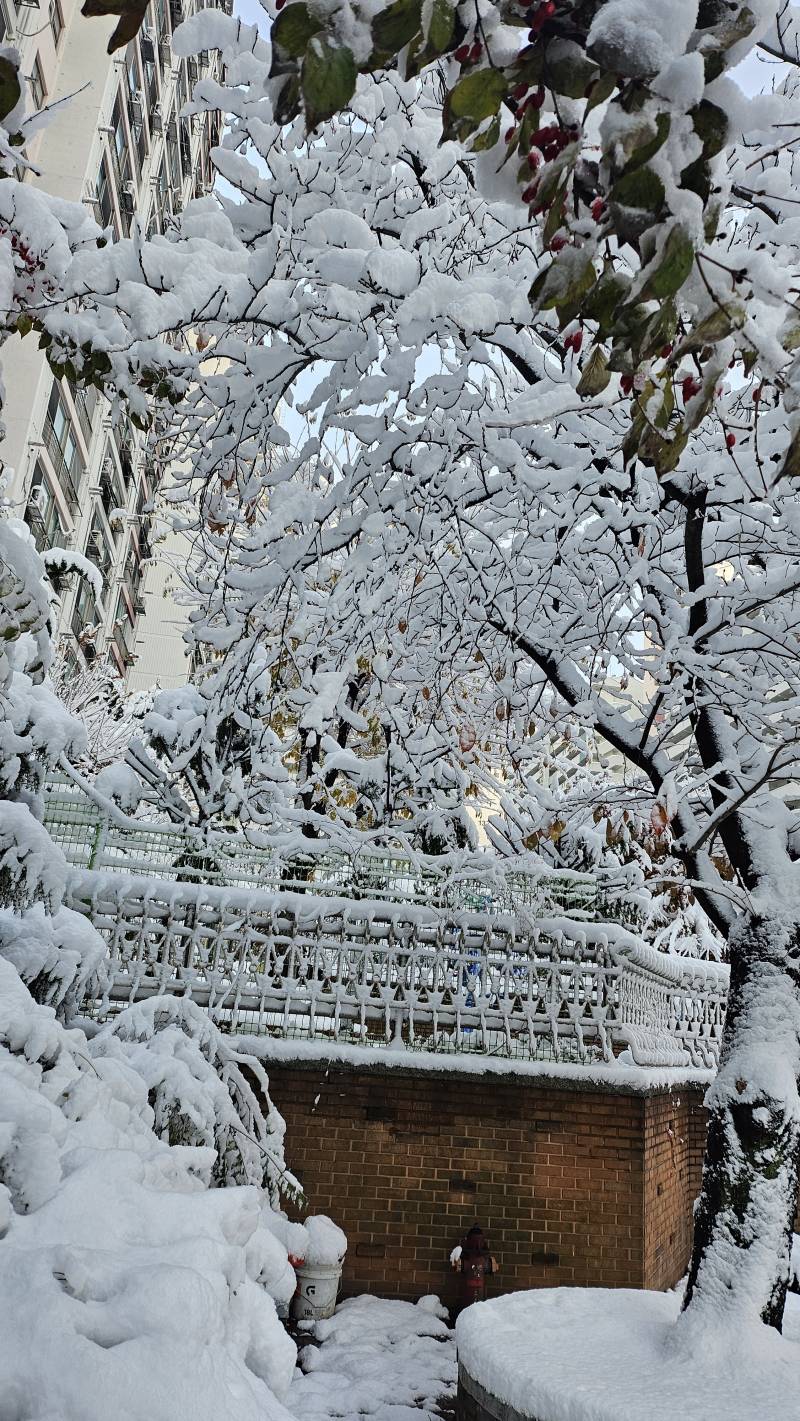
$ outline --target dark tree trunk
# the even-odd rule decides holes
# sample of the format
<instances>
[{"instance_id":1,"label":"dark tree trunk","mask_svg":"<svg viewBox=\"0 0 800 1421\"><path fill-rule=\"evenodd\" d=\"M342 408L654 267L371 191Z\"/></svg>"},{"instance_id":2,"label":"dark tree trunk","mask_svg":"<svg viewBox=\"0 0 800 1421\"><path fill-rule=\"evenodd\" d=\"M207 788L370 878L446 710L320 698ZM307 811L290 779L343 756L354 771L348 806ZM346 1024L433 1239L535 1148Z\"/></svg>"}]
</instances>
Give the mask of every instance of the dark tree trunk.
<instances>
[{"instance_id":1,"label":"dark tree trunk","mask_svg":"<svg viewBox=\"0 0 800 1421\"><path fill-rule=\"evenodd\" d=\"M701 1192L696 1208L693 1253L683 1307L692 1313L707 1308L726 1314L751 1315L780 1330L789 1276L790 1247L797 1200L800 1159L800 1102L797 1095L800 1066L800 924L784 913L778 900L774 912L743 917L730 936L731 986L718 1075L706 1098L710 1116Z\"/></svg>"}]
</instances>

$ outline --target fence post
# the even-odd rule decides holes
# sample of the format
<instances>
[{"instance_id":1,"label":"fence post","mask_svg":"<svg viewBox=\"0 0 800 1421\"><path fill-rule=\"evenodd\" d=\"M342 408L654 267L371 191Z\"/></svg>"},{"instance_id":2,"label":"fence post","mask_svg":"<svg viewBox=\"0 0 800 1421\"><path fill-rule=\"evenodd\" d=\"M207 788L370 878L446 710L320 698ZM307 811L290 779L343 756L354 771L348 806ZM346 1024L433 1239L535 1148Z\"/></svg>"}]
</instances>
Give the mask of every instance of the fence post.
<instances>
[{"instance_id":1,"label":"fence post","mask_svg":"<svg viewBox=\"0 0 800 1421\"><path fill-rule=\"evenodd\" d=\"M102 813L99 819L90 851L87 867L90 871L95 869L106 845L109 825L109 817Z\"/></svg>"}]
</instances>

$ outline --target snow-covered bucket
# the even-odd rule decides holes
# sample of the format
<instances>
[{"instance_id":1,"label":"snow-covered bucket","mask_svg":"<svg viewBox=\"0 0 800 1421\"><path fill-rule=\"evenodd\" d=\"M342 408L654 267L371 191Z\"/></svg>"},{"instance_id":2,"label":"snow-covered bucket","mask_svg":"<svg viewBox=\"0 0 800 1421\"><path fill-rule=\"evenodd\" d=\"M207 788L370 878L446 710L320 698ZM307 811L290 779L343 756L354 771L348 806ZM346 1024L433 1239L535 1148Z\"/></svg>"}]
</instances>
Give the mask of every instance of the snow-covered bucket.
<instances>
[{"instance_id":1,"label":"snow-covered bucket","mask_svg":"<svg viewBox=\"0 0 800 1421\"><path fill-rule=\"evenodd\" d=\"M309 1320L317 1321L331 1316L335 1309L347 1244L347 1238L341 1229L324 1215L309 1217L304 1223L307 1239L306 1256L295 1264L297 1287L291 1306L291 1315L296 1321Z\"/></svg>"},{"instance_id":2,"label":"snow-covered bucket","mask_svg":"<svg viewBox=\"0 0 800 1421\"><path fill-rule=\"evenodd\" d=\"M334 1313L342 1272L342 1263L333 1264L304 1263L296 1267L297 1289L292 1302L291 1312L294 1320L319 1320L330 1317Z\"/></svg>"}]
</instances>

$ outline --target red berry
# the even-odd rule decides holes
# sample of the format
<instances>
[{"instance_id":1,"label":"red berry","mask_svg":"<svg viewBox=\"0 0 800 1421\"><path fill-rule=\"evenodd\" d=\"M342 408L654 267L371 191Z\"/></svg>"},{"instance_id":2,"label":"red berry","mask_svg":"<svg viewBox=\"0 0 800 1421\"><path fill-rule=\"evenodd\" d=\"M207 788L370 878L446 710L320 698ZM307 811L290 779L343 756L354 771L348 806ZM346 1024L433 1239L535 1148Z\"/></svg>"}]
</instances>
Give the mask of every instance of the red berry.
<instances>
[{"instance_id":1,"label":"red berry","mask_svg":"<svg viewBox=\"0 0 800 1421\"><path fill-rule=\"evenodd\" d=\"M603 198L598 196L593 201L590 209L592 217L596 223L601 219L605 211L605 202Z\"/></svg>"},{"instance_id":2,"label":"red berry","mask_svg":"<svg viewBox=\"0 0 800 1421\"><path fill-rule=\"evenodd\" d=\"M684 402L687 402L695 396L700 391L701 387L692 375L687 375L682 382L682 394Z\"/></svg>"},{"instance_id":3,"label":"red berry","mask_svg":"<svg viewBox=\"0 0 800 1421\"><path fill-rule=\"evenodd\" d=\"M470 51L470 61L474 63L481 57L482 51L482 46L480 42L475 42Z\"/></svg>"},{"instance_id":4,"label":"red berry","mask_svg":"<svg viewBox=\"0 0 800 1421\"><path fill-rule=\"evenodd\" d=\"M752 397L753 401L757 403L760 401L763 391L761 384L753 390Z\"/></svg>"},{"instance_id":5,"label":"red berry","mask_svg":"<svg viewBox=\"0 0 800 1421\"><path fill-rule=\"evenodd\" d=\"M506 144L510 144L513 140L517 133L517 127L513 127L508 129L505 135L505 140Z\"/></svg>"},{"instance_id":6,"label":"red berry","mask_svg":"<svg viewBox=\"0 0 800 1421\"><path fill-rule=\"evenodd\" d=\"M630 394L633 389L634 381L634 376L631 374L622 374L620 381L620 387L623 394Z\"/></svg>"},{"instance_id":7,"label":"red berry","mask_svg":"<svg viewBox=\"0 0 800 1421\"><path fill-rule=\"evenodd\" d=\"M572 348L576 354L580 351L582 345L583 335L583 331L580 329L574 333L572 337Z\"/></svg>"},{"instance_id":8,"label":"red berry","mask_svg":"<svg viewBox=\"0 0 800 1421\"><path fill-rule=\"evenodd\" d=\"M287 0L275 0L275 7L277 11L282 10Z\"/></svg>"},{"instance_id":9,"label":"red berry","mask_svg":"<svg viewBox=\"0 0 800 1421\"><path fill-rule=\"evenodd\" d=\"M672 352L673 348L672 343L667 343L661 348L660 353L661 358L668 358Z\"/></svg>"},{"instance_id":10,"label":"red berry","mask_svg":"<svg viewBox=\"0 0 800 1421\"><path fill-rule=\"evenodd\" d=\"M526 103L526 108L539 109L543 106L545 98L545 93L544 88L540 86L528 99Z\"/></svg>"},{"instance_id":11,"label":"red berry","mask_svg":"<svg viewBox=\"0 0 800 1421\"><path fill-rule=\"evenodd\" d=\"M530 203L535 197L538 190L538 182L533 182L524 189L522 195L522 200L527 203Z\"/></svg>"},{"instance_id":12,"label":"red berry","mask_svg":"<svg viewBox=\"0 0 800 1421\"><path fill-rule=\"evenodd\" d=\"M512 91L512 95L517 99L523 98L528 92L529 86L527 81L521 81Z\"/></svg>"},{"instance_id":13,"label":"red berry","mask_svg":"<svg viewBox=\"0 0 800 1421\"><path fill-rule=\"evenodd\" d=\"M552 252L557 252L563 249L567 244L568 238L563 235L556 235L550 240L549 247Z\"/></svg>"},{"instance_id":14,"label":"red berry","mask_svg":"<svg viewBox=\"0 0 800 1421\"><path fill-rule=\"evenodd\" d=\"M460 45L454 52L454 58L460 63L464 62L469 58L470 49L468 45Z\"/></svg>"},{"instance_id":15,"label":"red berry","mask_svg":"<svg viewBox=\"0 0 800 1421\"><path fill-rule=\"evenodd\" d=\"M730 432L726 436L726 444L729 449L733 449L736 443L736 437L734 433Z\"/></svg>"},{"instance_id":16,"label":"red berry","mask_svg":"<svg viewBox=\"0 0 800 1421\"><path fill-rule=\"evenodd\" d=\"M537 171L541 164L542 159L540 153L536 150L531 150L528 155L528 164L532 171Z\"/></svg>"}]
</instances>

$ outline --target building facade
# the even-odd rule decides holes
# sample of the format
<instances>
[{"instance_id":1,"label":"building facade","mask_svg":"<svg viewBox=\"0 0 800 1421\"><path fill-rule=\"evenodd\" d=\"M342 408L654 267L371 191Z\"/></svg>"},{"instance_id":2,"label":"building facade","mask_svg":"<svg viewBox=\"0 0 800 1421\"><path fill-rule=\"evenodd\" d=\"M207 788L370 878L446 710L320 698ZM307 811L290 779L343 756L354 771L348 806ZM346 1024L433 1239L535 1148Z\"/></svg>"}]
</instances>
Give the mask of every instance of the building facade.
<instances>
[{"instance_id":1,"label":"building facade","mask_svg":"<svg viewBox=\"0 0 800 1421\"><path fill-rule=\"evenodd\" d=\"M127 235L137 219L149 235L164 232L189 199L209 192L213 179L209 152L220 136L218 115L180 116L198 78L216 74L217 55L181 60L172 53L171 35L178 23L202 5L202 0L151 0L140 34L120 54L109 58L105 49L117 17L87 20L80 15L81 0L0 0L0 41L18 46L33 103L40 107L73 94L72 100L27 150L40 174L29 179L56 196L85 203L115 238ZM5 436L0 448L5 484L4 495L13 515L25 519L40 550L60 546L88 556L101 572L104 592L99 600L86 580L68 573L59 584L61 641L67 657L82 663L105 657L123 678L135 662L147 602L154 506L160 473L141 436L124 416L112 421L109 404L93 389L81 389L54 378L35 340L15 338L4 346ZM158 624L159 611L154 605L150 623ZM221 0L220 8L231 10L233 0ZM185 680L185 662L177 674Z\"/></svg>"}]
</instances>

